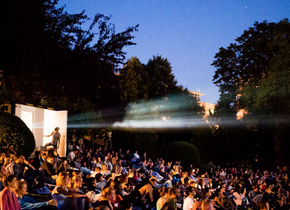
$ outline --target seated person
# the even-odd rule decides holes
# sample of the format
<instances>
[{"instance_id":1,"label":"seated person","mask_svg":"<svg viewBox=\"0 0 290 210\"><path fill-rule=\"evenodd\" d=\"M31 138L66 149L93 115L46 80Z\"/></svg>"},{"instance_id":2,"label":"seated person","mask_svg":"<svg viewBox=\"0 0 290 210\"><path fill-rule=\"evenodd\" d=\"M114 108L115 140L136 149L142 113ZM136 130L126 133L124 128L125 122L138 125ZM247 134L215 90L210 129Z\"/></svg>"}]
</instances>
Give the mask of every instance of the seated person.
<instances>
[{"instance_id":1,"label":"seated person","mask_svg":"<svg viewBox=\"0 0 290 210\"><path fill-rule=\"evenodd\" d=\"M118 174L122 174L123 167L122 166L122 159L118 159L117 162L113 167L112 173Z\"/></svg>"},{"instance_id":2,"label":"seated person","mask_svg":"<svg viewBox=\"0 0 290 210\"><path fill-rule=\"evenodd\" d=\"M106 177L112 173L110 172L112 171L108 170L107 165L103 163L101 166L101 174L104 174L105 178Z\"/></svg>"},{"instance_id":3,"label":"seated person","mask_svg":"<svg viewBox=\"0 0 290 210\"><path fill-rule=\"evenodd\" d=\"M139 165L138 164L135 156L133 156L133 158L131 160L131 165L136 169L140 168L139 167Z\"/></svg>"},{"instance_id":4,"label":"seated person","mask_svg":"<svg viewBox=\"0 0 290 210\"><path fill-rule=\"evenodd\" d=\"M154 201L153 193L155 184L157 182L157 178L154 176L152 176L149 180L149 182L139 188L135 188L133 192L131 193L130 194L130 198L132 201L134 206L139 207L143 208L141 209L146 209L146 207L145 203L151 203L151 205Z\"/></svg>"},{"instance_id":5,"label":"seated person","mask_svg":"<svg viewBox=\"0 0 290 210\"><path fill-rule=\"evenodd\" d=\"M49 208L52 209L56 209L57 205L57 201L52 199L46 202L39 202L28 196L26 196L27 192L27 183L24 181L19 181L18 183L18 187L16 190L16 194L22 210L33 210L41 208L47 207L46 209L49 209L48 207L55 207L53 208Z\"/></svg>"},{"instance_id":6,"label":"seated person","mask_svg":"<svg viewBox=\"0 0 290 210\"><path fill-rule=\"evenodd\" d=\"M108 156L105 156L104 160L104 164L106 164L108 170L111 170L109 171L113 170L113 166Z\"/></svg>"},{"instance_id":7,"label":"seated person","mask_svg":"<svg viewBox=\"0 0 290 210\"><path fill-rule=\"evenodd\" d=\"M106 187L106 179L104 179L104 175L100 174L96 174L95 179L96 177L96 186L95 186L97 190L101 191L101 190L105 185Z\"/></svg>"},{"instance_id":8,"label":"seated person","mask_svg":"<svg viewBox=\"0 0 290 210\"><path fill-rule=\"evenodd\" d=\"M113 187L106 187L108 188L103 188L101 196L99 203L98 203L96 208L93 209L99 209L98 207L104 206L108 207L104 209L108 209L111 210L115 209L114 207L114 203L116 199L116 195L115 190Z\"/></svg>"},{"instance_id":9,"label":"seated person","mask_svg":"<svg viewBox=\"0 0 290 210\"><path fill-rule=\"evenodd\" d=\"M0 154L0 164L4 164L5 160L5 157L6 155L4 151L1 151Z\"/></svg>"},{"instance_id":10,"label":"seated person","mask_svg":"<svg viewBox=\"0 0 290 210\"><path fill-rule=\"evenodd\" d=\"M84 200L87 196L81 193L74 190L68 188L69 183L70 179L68 174L64 172L61 172L58 176L56 182L56 186L53 191L52 194L52 198L56 200L57 200L58 205L58 209L62 209L64 210L68 209L73 210L83 210L85 206L85 202Z\"/></svg>"},{"instance_id":11,"label":"seated person","mask_svg":"<svg viewBox=\"0 0 290 210\"><path fill-rule=\"evenodd\" d=\"M72 177L74 178L74 180L72 188L69 189L72 191L73 191L77 192L81 194L84 194L83 187L83 180L82 176L77 175L77 176ZM94 195L91 196L91 194L86 194L87 197L86 198L84 201L85 201L85 209L89 209L91 206L90 202L91 203L95 203L98 199L95 199L95 192ZM89 195L90 197L90 198L88 197ZM90 199L87 199L88 198Z\"/></svg>"},{"instance_id":12,"label":"seated person","mask_svg":"<svg viewBox=\"0 0 290 210\"><path fill-rule=\"evenodd\" d=\"M236 208L235 207L231 200L228 196L225 195L225 189L223 186L218 193L217 191L218 194L214 199L216 205L215 206L216 209L232 208Z\"/></svg>"},{"instance_id":13,"label":"seated person","mask_svg":"<svg viewBox=\"0 0 290 210\"><path fill-rule=\"evenodd\" d=\"M45 161L42 156L43 156L43 152L45 151L41 151L37 150L36 152L35 150L35 156L33 160L32 164L35 169L39 169L40 167L44 162Z\"/></svg>"},{"instance_id":14,"label":"seated person","mask_svg":"<svg viewBox=\"0 0 290 210\"><path fill-rule=\"evenodd\" d=\"M36 169L25 159L24 155L19 155L19 157L17 161L15 162L16 164L17 170L17 174L15 171L15 175L18 174L17 178L18 180L25 179L26 182L28 182L30 187L32 186L33 180L39 177L41 178L38 180L42 181L43 179L43 171Z\"/></svg>"},{"instance_id":15,"label":"seated person","mask_svg":"<svg viewBox=\"0 0 290 210\"><path fill-rule=\"evenodd\" d=\"M17 179L15 175L11 174L7 176L6 176L3 181L3 185L6 187L1 191L0 196L0 210L21 210L21 208L16 196L16 195L14 192L14 191L17 187Z\"/></svg>"},{"instance_id":16,"label":"seated person","mask_svg":"<svg viewBox=\"0 0 290 210\"><path fill-rule=\"evenodd\" d=\"M57 175L57 169L55 164L54 163L54 157L50 156L48 156L46 160L40 167L42 170L43 168L44 174L44 181L45 183L54 184L56 183L55 178L54 180L56 173Z\"/></svg>"},{"instance_id":17,"label":"seated person","mask_svg":"<svg viewBox=\"0 0 290 210\"><path fill-rule=\"evenodd\" d=\"M90 202L92 205L92 206L96 206L97 203L95 202L99 201L99 200L101 196L101 191L99 191L96 187L96 179L93 177L91 177L87 179L87 185L86 194L89 198Z\"/></svg>"},{"instance_id":18,"label":"seated person","mask_svg":"<svg viewBox=\"0 0 290 210\"><path fill-rule=\"evenodd\" d=\"M2 191L4 189L3 180L7 175L7 172L5 167L4 164L0 164L0 191Z\"/></svg>"},{"instance_id":19,"label":"seated person","mask_svg":"<svg viewBox=\"0 0 290 210\"><path fill-rule=\"evenodd\" d=\"M74 170L78 170L77 169L85 176L94 174L93 173L93 171L86 167L82 166L81 162L81 158L79 157L75 157L74 161L73 162L74 167L75 165ZM71 169L73 169L72 167Z\"/></svg>"},{"instance_id":20,"label":"seated person","mask_svg":"<svg viewBox=\"0 0 290 210\"><path fill-rule=\"evenodd\" d=\"M146 159L141 162L141 166L140 170L145 173L149 172L148 171L147 166L148 164Z\"/></svg>"},{"instance_id":21,"label":"seated person","mask_svg":"<svg viewBox=\"0 0 290 210\"><path fill-rule=\"evenodd\" d=\"M119 179L119 186L121 190L121 194L122 196L126 196L129 195L132 190L132 185L131 187L128 183L128 179L129 180L127 175L121 175Z\"/></svg>"},{"instance_id":22,"label":"seated person","mask_svg":"<svg viewBox=\"0 0 290 210\"><path fill-rule=\"evenodd\" d=\"M72 151L68 154L67 159L69 163L72 167L75 167L74 162L74 161L76 157L77 152L78 154L78 149L76 148L74 148L73 151Z\"/></svg>"},{"instance_id":23,"label":"seated person","mask_svg":"<svg viewBox=\"0 0 290 210\"><path fill-rule=\"evenodd\" d=\"M99 193L102 191L100 190L96 187L97 183L96 178L92 177L90 177L89 179L88 177L87 184L87 191L92 191L98 194ZM106 186L106 183L105 184Z\"/></svg>"},{"instance_id":24,"label":"seated person","mask_svg":"<svg viewBox=\"0 0 290 210\"><path fill-rule=\"evenodd\" d=\"M4 163L5 166L8 174L12 174L16 176L18 176L18 172L16 170L17 167L15 161L16 160L19 158L15 156L16 154L9 152L8 153L7 151L6 156ZM17 172L17 174L14 173Z\"/></svg>"},{"instance_id":25,"label":"seated person","mask_svg":"<svg viewBox=\"0 0 290 210\"><path fill-rule=\"evenodd\" d=\"M70 188L74 188L75 183L77 178L82 178L82 175L80 171L73 171L72 174L72 178L71 176L70 181L68 187Z\"/></svg>"}]
</instances>

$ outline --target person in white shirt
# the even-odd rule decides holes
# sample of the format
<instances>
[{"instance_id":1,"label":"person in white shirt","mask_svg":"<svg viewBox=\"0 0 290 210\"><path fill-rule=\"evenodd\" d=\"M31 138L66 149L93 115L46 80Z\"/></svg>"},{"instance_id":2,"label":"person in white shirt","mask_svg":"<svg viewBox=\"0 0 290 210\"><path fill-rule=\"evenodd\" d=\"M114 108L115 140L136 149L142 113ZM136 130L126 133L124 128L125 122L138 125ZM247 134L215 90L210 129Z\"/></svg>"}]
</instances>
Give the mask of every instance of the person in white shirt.
<instances>
[{"instance_id":1,"label":"person in white shirt","mask_svg":"<svg viewBox=\"0 0 290 210\"><path fill-rule=\"evenodd\" d=\"M141 160L141 159L139 155L137 150L133 155L136 159L136 163L139 164Z\"/></svg>"},{"instance_id":2,"label":"person in white shirt","mask_svg":"<svg viewBox=\"0 0 290 210\"><path fill-rule=\"evenodd\" d=\"M73 146L69 141L68 146L68 152L71 152L73 150Z\"/></svg>"},{"instance_id":3,"label":"person in white shirt","mask_svg":"<svg viewBox=\"0 0 290 210\"><path fill-rule=\"evenodd\" d=\"M111 171L113 169L113 165L112 165L111 161L110 161L108 156L105 156L104 163L105 164L107 165L107 169Z\"/></svg>"},{"instance_id":4,"label":"person in white shirt","mask_svg":"<svg viewBox=\"0 0 290 210\"><path fill-rule=\"evenodd\" d=\"M243 188L245 189L239 187L235 187L233 195L234 196L234 200L236 204L238 207L242 205L242 201L245 197L246 192L246 188Z\"/></svg>"},{"instance_id":5,"label":"person in white shirt","mask_svg":"<svg viewBox=\"0 0 290 210\"><path fill-rule=\"evenodd\" d=\"M73 161L76 155L76 154L78 151L79 150L75 149L69 153L67 158L69 161Z\"/></svg>"},{"instance_id":6,"label":"person in white shirt","mask_svg":"<svg viewBox=\"0 0 290 210\"><path fill-rule=\"evenodd\" d=\"M196 192L194 188L192 187L187 187L186 190L186 194L188 195L184 200L183 206L183 210L193 210L194 206L194 200L193 198L195 194L196 196Z\"/></svg>"},{"instance_id":7,"label":"person in white shirt","mask_svg":"<svg viewBox=\"0 0 290 210\"><path fill-rule=\"evenodd\" d=\"M221 168L220 174L221 176L226 177L227 173L226 175L226 171L225 171L222 169Z\"/></svg>"},{"instance_id":8,"label":"person in white shirt","mask_svg":"<svg viewBox=\"0 0 290 210\"><path fill-rule=\"evenodd\" d=\"M162 187L164 188L160 188L159 191L160 198L158 200L156 204L156 208L157 210L161 210L163 206L166 202L167 198L169 198L170 194L170 188L168 187Z\"/></svg>"}]
</instances>

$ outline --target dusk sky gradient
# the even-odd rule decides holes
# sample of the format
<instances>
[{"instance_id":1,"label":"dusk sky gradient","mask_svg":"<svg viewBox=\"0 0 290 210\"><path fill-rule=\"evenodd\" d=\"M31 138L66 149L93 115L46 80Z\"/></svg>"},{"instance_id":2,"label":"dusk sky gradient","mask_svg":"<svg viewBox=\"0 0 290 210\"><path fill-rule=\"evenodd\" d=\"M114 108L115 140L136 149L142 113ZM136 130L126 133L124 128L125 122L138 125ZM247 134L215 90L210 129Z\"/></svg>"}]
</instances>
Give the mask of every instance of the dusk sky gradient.
<instances>
[{"instance_id":1,"label":"dusk sky gradient","mask_svg":"<svg viewBox=\"0 0 290 210\"><path fill-rule=\"evenodd\" d=\"M227 47L238 37L242 35L243 31L253 26L255 21L261 22L265 20L268 22L278 22L285 18L289 18L290 12L290 0L184 0L73 0L59 0L59 6L66 6L67 13L79 13L85 9L87 16L93 19L95 14L100 13L111 17L110 22L116 25L116 32L124 31L127 27L139 24L139 31L133 33L135 46L126 47L127 59L136 56L141 62L146 64L153 55L160 55L171 63L173 72L178 83L192 91L200 92L206 94L200 98L202 102L216 103L219 98L218 87L215 86L212 81L215 69L211 65L220 47Z\"/></svg>"}]
</instances>

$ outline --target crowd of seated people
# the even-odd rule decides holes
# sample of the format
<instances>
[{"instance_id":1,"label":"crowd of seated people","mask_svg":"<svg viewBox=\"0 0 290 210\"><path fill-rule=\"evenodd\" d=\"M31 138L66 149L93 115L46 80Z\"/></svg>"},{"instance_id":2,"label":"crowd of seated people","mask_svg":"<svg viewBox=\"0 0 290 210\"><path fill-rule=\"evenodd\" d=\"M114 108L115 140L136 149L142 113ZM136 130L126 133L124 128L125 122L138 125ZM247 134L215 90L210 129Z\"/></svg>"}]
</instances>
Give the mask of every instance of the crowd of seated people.
<instances>
[{"instance_id":1,"label":"crowd of seated people","mask_svg":"<svg viewBox=\"0 0 290 210\"><path fill-rule=\"evenodd\" d=\"M109 210L142 209L173 210L180 209L188 210L239 209L290 209L290 183L288 179L289 173L288 167L278 168L272 171L262 170L255 170L244 168L222 168L211 163L201 168L191 165L187 168L183 167L180 161L171 162L160 158L153 161L146 153L142 155L135 151L132 155L128 149L124 154L121 148L116 152L100 147L93 152L91 148L86 149L83 145L69 144L67 158L59 158L56 149L36 151L33 157L28 160L21 154L17 154L11 146L0 151L0 210L49 209L76 210L111 209Z\"/></svg>"}]
</instances>

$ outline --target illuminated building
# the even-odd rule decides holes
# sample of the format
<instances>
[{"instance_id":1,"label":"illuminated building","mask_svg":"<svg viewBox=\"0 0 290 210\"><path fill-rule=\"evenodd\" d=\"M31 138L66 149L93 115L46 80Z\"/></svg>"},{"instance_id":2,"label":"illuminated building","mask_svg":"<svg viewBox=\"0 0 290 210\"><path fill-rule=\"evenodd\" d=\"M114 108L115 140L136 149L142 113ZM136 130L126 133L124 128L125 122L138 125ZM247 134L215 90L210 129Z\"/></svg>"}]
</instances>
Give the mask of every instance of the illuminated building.
<instances>
[{"instance_id":1,"label":"illuminated building","mask_svg":"<svg viewBox=\"0 0 290 210\"><path fill-rule=\"evenodd\" d=\"M196 98L200 106L204 107L205 112L205 116L204 117L210 116L209 115L210 113L213 114L215 109L215 104L214 104L207 102L201 102L200 97L205 95L205 94L198 92L189 91L189 92L192 96Z\"/></svg>"}]
</instances>

